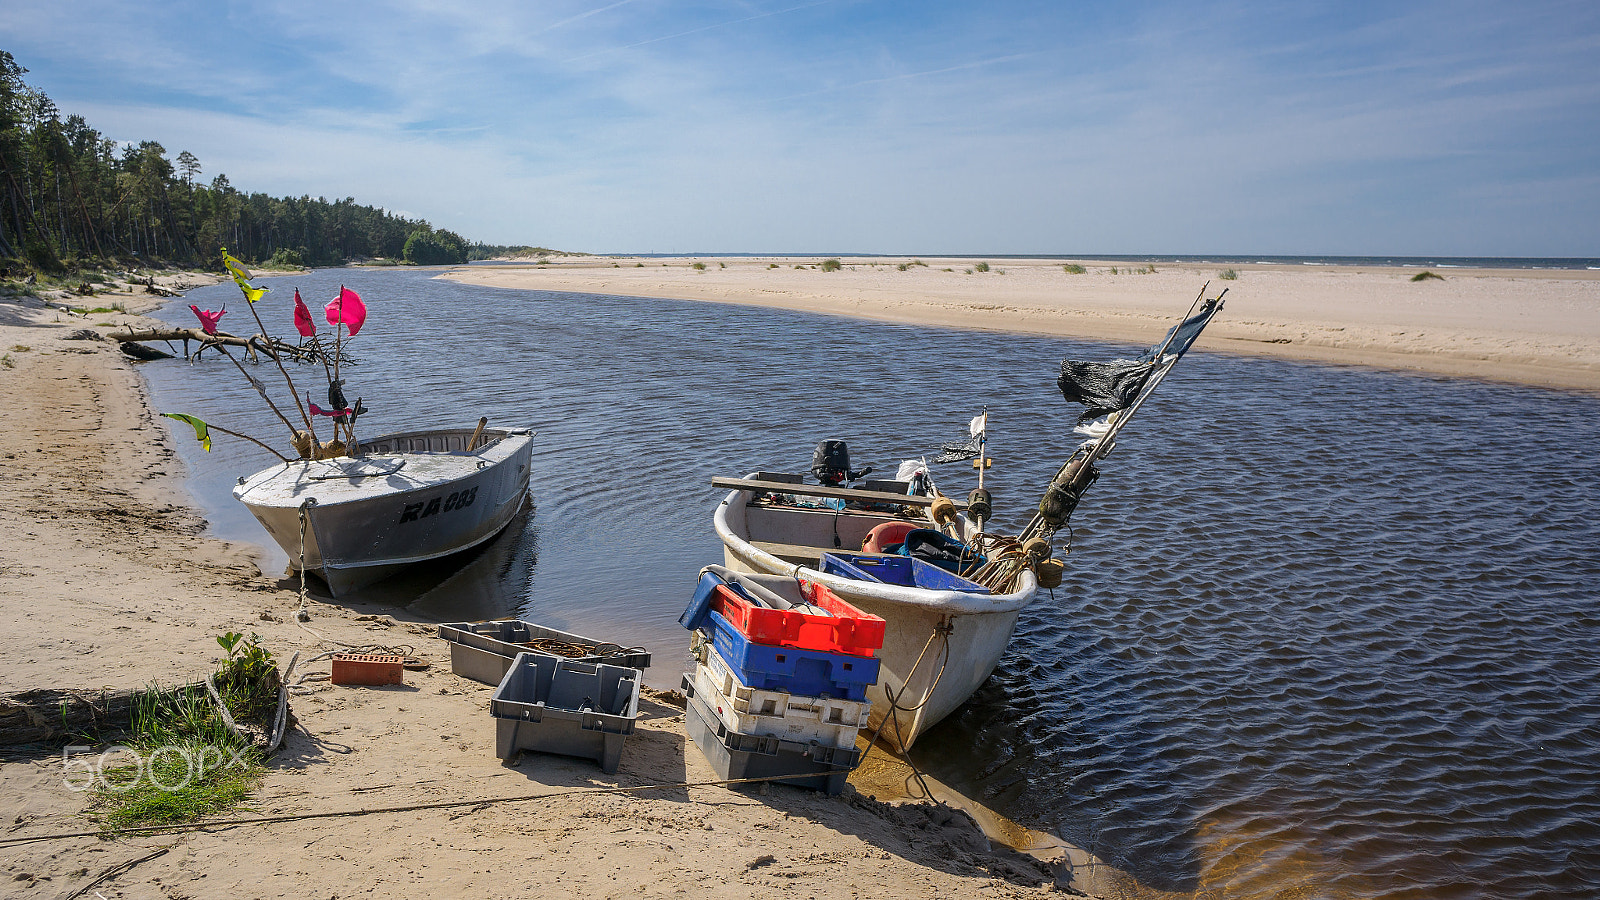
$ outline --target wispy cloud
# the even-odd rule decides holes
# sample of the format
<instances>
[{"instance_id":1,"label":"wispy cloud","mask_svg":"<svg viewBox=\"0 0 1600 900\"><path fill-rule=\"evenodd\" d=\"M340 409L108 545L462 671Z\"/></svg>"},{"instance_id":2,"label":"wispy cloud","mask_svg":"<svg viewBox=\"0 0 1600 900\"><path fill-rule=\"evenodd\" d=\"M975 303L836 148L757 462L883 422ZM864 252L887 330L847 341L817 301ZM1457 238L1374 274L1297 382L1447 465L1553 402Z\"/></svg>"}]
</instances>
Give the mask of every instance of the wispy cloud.
<instances>
[{"instance_id":1,"label":"wispy cloud","mask_svg":"<svg viewBox=\"0 0 1600 900\"><path fill-rule=\"evenodd\" d=\"M109 134L190 150L243 187L280 194L330 194L411 210L472 237L589 249L1123 250L1407 252L1406 239L1433 253L1600 253L1600 224L1575 210L1600 207L1594 139L1600 132L1600 9L1589 3L1538 0L1517 4L1404 0L1398 4L1264 7L1225 0L1079 4L726 0L574 0L328 4L297 0L252 0L220 7L192 0L143 8L85 0L15 0L5 13L8 45L38 86Z\"/></svg>"}]
</instances>

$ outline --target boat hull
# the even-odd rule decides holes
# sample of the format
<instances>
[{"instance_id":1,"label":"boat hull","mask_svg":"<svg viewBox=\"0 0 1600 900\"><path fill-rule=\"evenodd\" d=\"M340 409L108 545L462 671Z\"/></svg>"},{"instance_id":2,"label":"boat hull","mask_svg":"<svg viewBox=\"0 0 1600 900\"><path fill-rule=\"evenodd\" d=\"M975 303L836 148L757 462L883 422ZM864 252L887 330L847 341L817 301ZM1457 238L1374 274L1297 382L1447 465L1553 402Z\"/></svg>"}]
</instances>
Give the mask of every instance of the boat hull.
<instances>
[{"instance_id":1,"label":"boat hull","mask_svg":"<svg viewBox=\"0 0 1600 900\"><path fill-rule=\"evenodd\" d=\"M368 442L360 459L298 460L266 470L244 480L234 491L289 557L292 570L319 575L335 598L390 577L410 565L462 552L489 540L505 528L526 501L532 439L526 430L488 433L494 440L469 452L464 449L472 432L452 430L398 434Z\"/></svg>"},{"instance_id":2,"label":"boat hull","mask_svg":"<svg viewBox=\"0 0 1600 900\"><path fill-rule=\"evenodd\" d=\"M872 703L869 732L892 748L904 753L920 736L964 703L989 677L1010 642L1020 612L1032 601L1038 587L1031 573L1025 573L1020 590L1006 595L986 595L903 587L838 577L763 549L759 545L829 546L809 533L822 520L749 507L750 491L734 491L719 505L714 522L724 546L725 563L730 569L757 574L796 576L824 584L846 601L886 621L879 682L867 692ZM842 514L824 513L828 529L837 525L841 546L858 546L866 531L885 520L882 516Z\"/></svg>"}]
</instances>

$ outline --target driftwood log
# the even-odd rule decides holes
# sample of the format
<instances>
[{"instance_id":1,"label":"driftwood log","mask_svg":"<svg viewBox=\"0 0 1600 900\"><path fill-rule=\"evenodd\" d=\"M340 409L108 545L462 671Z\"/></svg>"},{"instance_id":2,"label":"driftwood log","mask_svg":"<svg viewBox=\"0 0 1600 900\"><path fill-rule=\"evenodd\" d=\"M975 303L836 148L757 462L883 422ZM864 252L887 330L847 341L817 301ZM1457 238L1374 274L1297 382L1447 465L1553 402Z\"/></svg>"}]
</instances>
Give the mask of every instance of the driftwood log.
<instances>
[{"instance_id":1,"label":"driftwood log","mask_svg":"<svg viewBox=\"0 0 1600 900\"><path fill-rule=\"evenodd\" d=\"M37 689L0 697L0 746L22 744L61 744L82 735L92 738L128 732L135 698L146 689L111 691Z\"/></svg>"},{"instance_id":2,"label":"driftwood log","mask_svg":"<svg viewBox=\"0 0 1600 900\"><path fill-rule=\"evenodd\" d=\"M144 361L175 358L173 354L135 342L124 341L119 344L121 352L133 359Z\"/></svg>"}]
</instances>

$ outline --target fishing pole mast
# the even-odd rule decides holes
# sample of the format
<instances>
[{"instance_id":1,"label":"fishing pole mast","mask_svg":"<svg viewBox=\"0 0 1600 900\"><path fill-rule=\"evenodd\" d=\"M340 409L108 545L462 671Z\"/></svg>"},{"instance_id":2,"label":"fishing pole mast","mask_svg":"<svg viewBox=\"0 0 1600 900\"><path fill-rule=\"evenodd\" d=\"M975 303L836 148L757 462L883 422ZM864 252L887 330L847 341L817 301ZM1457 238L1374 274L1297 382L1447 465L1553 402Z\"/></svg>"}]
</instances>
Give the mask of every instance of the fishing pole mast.
<instances>
[{"instance_id":1,"label":"fishing pole mast","mask_svg":"<svg viewBox=\"0 0 1600 900\"><path fill-rule=\"evenodd\" d=\"M1170 371L1187 348L1168 356L1167 351L1178 336L1182 326L1196 316L1196 307L1207 317L1200 327L1201 331L1222 307L1227 288L1210 302L1203 300L1209 281L1201 289L1179 326L1173 328L1153 355L1153 372L1133 403L1108 415L1109 427L1103 435L1083 443L1061 468L1042 498L1039 509L1020 533L1019 539L1026 545L1033 539L1045 541L1043 549L1048 556L1048 541L1070 518L1083 494L1096 480L1099 473L1094 464L1109 455L1115 447L1115 438ZM1190 343L1198 337L1198 331L1188 339Z\"/></svg>"}]
</instances>

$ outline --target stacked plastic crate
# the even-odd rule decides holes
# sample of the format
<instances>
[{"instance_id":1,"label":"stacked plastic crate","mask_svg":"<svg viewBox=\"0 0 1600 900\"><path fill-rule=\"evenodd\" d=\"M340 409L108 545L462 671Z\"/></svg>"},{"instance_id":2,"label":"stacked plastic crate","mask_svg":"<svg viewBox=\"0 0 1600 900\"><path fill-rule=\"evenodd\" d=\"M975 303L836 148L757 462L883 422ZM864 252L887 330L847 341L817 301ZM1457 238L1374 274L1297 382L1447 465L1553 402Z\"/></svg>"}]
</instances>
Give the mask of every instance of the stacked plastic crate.
<instances>
[{"instance_id":1,"label":"stacked plastic crate","mask_svg":"<svg viewBox=\"0 0 1600 900\"><path fill-rule=\"evenodd\" d=\"M877 682L879 666L875 654L884 641L884 620L853 607L825 587L807 581L771 576L741 576L721 567L707 567L680 622L698 634L695 671L684 676L683 687L688 699L686 730L723 779L787 776L782 782L837 794L860 757L855 738L868 717L867 688Z\"/></svg>"}]
</instances>

